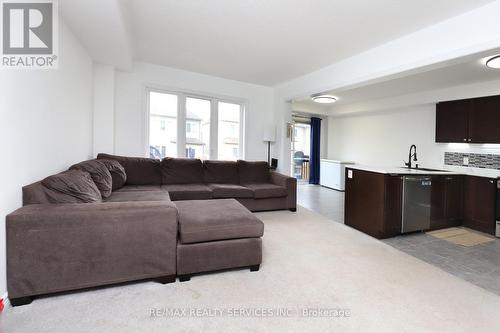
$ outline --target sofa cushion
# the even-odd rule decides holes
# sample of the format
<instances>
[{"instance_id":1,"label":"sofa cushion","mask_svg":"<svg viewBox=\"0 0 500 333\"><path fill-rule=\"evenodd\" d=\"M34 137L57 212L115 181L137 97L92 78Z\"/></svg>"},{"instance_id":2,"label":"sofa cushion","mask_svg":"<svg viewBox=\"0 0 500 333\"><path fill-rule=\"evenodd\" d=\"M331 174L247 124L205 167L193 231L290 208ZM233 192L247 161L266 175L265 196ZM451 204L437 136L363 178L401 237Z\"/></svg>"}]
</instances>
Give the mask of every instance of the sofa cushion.
<instances>
[{"instance_id":1,"label":"sofa cushion","mask_svg":"<svg viewBox=\"0 0 500 333\"><path fill-rule=\"evenodd\" d=\"M98 202L102 200L101 194L99 190L88 172L77 170L69 170L58 174L50 176L42 180L42 184L45 188L45 193L50 203L85 203Z\"/></svg>"},{"instance_id":2,"label":"sofa cushion","mask_svg":"<svg viewBox=\"0 0 500 333\"><path fill-rule=\"evenodd\" d=\"M244 184L244 186L252 190L254 195L254 199L274 198L287 196L287 189L284 187L268 183L251 183L249 184Z\"/></svg>"},{"instance_id":3,"label":"sofa cushion","mask_svg":"<svg viewBox=\"0 0 500 333\"><path fill-rule=\"evenodd\" d=\"M42 185L41 181L39 181L22 187L22 205L24 206L34 204L42 204L51 203L48 198L46 192L49 190L44 186Z\"/></svg>"},{"instance_id":4,"label":"sofa cushion","mask_svg":"<svg viewBox=\"0 0 500 333\"><path fill-rule=\"evenodd\" d=\"M162 185L179 184L186 184L203 183L203 169L201 160L197 159L178 158L174 158L166 157L161 162Z\"/></svg>"},{"instance_id":5,"label":"sofa cushion","mask_svg":"<svg viewBox=\"0 0 500 333\"><path fill-rule=\"evenodd\" d=\"M98 159L108 159L117 161L124 167L127 178L126 184L135 185L161 185L161 176L160 161L151 158L131 157L119 156L100 153L97 156Z\"/></svg>"},{"instance_id":6,"label":"sofa cushion","mask_svg":"<svg viewBox=\"0 0 500 333\"><path fill-rule=\"evenodd\" d=\"M253 198L253 191L250 189L239 185L233 184L208 184L208 186L212 191L213 198Z\"/></svg>"},{"instance_id":7,"label":"sofa cushion","mask_svg":"<svg viewBox=\"0 0 500 333\"><path fill-rule=\"evenodd\" d=\"M116 191L112 193L110 197L109 197L104 201L109 202L119 202L140 201L162 201L169 202L171 201L168 192L161 190L152 190L150 191Z\"/></svg>"},{"instance_id":8,"label":"sofa cushion","mask_svg":"<svg viewBox=\"0 0 500 333\"><path fill-rule=\"evenodd\" d=\"M203 184L172 184L170 185L163 185L161 189L168 191L168 192L172 201L181 200L197 200L212 199L212 191L207 185Z\"/></svg>"},{"instance_id":9,"label":"sofa cushion","mask_svg":"<svg viewBox=\"0 0 500 333\"><path fill-rule=\"evenodd\" d=\"M105 164L109 171L111 175L112 179L112 190L114 191L118 189L119 189L125 185L127 178L125 170L123 166L117 161L116 160L100 159L101 162Z\"/></svg>"},{"instance_id":10,"label":"sofa cushion","mask_svg":"<svg viewBox=\"0 0 500 333\"><path fill-rule=\"evenodd\" d=\"M264 225L259 219L238 202L234 199L218 199L220 200L186 201L175 203L178 209L180 242L184 244L221 240L244 238L255 238L263 236Z\"/></svg>"},{"instance_id":11,"label":"sofa cushion","mask_svg":"<svg viewBox=\"0 0 500 333\"><path fill-rule=\"evenodd\" d=\"M226 161L208 160L204 160L203 163L203 178L205 183L228 184L239 184L238 166L236 161Z\"/></svg>"},{"instance_id":12,"label":"sofa cushion","mask_svg":"<svg viewBox=\"0 0 500 333\"><path fill-rule=\"evenodd\" d=\"M251 161L237 160L240 184L251 183L264 183L269 182L270 173L269 172L269 166L267 162L261 161Z\"/></svg>"},{"instance_id":13,"label":"sofa cushion","mask_svg":"<svg viewBox=\"0 0 500 333\"><path fill-rule=\"evenodd\" d=\"M162 190L161 187L161 185L126 185L116 191L117 192L122 192L141 191L158 191Z\"/></svg>"},{"instance_id":14,"label":"sofa cushion","mask_svg":"<svg viewBox=\"0 0 500 333\"><path fill-rule=\"evenodd\" d=\"M73 165L68 169L73 170L80 170L88 172L91 176L93 180L100 192L103 198L107 198L111 194L112 188L112 177L110 172L105 164L98 160L87 160L89 161L84 161L77 164Z\"/></svg>"}]
</instances>

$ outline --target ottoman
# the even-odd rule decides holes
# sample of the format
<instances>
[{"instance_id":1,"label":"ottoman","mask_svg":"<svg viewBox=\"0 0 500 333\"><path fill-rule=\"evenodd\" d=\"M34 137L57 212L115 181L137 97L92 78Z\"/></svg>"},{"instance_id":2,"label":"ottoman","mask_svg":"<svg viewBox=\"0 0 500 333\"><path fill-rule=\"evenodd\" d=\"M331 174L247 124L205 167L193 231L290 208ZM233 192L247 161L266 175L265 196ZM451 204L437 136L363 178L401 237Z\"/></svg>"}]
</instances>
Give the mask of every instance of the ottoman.
<instances>
[{"instance_id":1,"label":"ottoman","mask_svg":"<svg viewBox=\"0 0 500 333\"><path fill-rule=\"evenodd\" d=\"M264 224L240 203L234 199L219 199L215 200L195 200L174 202L178 209L179 231L179 237L177 249L177 273L180 281L188 281L193 274L197 273L221 270L233 268L248 268L252 271L257 271L262 261L262 243L261 239L264 229Z\"/></svg>"}]
</instances>

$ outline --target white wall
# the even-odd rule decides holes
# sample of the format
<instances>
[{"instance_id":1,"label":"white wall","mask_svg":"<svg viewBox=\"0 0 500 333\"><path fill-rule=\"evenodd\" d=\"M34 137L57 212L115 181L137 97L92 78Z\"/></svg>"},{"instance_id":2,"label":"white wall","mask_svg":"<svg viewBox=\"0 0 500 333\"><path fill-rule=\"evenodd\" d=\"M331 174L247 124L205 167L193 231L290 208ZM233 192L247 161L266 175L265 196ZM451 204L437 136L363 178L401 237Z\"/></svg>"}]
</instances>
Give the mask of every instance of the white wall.
<instances>
[{"instance_id":1,"label":"white wall","mask_svg":"<svg viewBox=\"0 0 500 333\"><path fill-rule=\"evenodd\" d=\"M380 166L404 166L403 161L408 159L408 151L411 144L417 144L419 161L423 165L443 165L443 150L447 145L434 143L435 105L426 106L413 107L405 110L395 110L389 113L362 115L346 117L329 117L329 146L328 154L329 158L351 161L361 164Z\"/></svg>"},{"instance_id":2,"label":"white wall","mask_svg":"<svg viewBox=\"0 0 500 333\"><path fill-rule=\"evenodd\" d=\"M175 90L180 90L208 95L241 99L246 101L247 105L245 116L246 129L245 134L245 158L252 160L267 160L267 148L263 140L264 124L273 123L273 88L261 86L216 77L145 63L135 63L132 72L117 71L115 75L115 153L124 155L143 156L147 153L145 148L147 147L146 129L145 86Z\"/></svg>"},{"instance_id":3,"label":"white wall","mask_svg":"<svg viewBox=\"0 0 500 333\"><path fill-rule=\"evenodd\" d=\"M115 72L114 67L108 65L98 64L94 64L93 69L93 151L95 156L98 152L103 152L113 154L114 152L114 78Z\"/></svg>"},{"instance_id":4,"label":"white wall","mask_svg":"<svg viewBox=\"0 0 500 333\"><path fill-rule=\"evenodd\" d=\"M0 298L6 290L5 215L21 206L21 187L67 168L72 164L90 157L92 153L92 61L64 23L60 21L60 55L59 70L8 70L0 71L0 140L2 160L0 164L1 189L0 194L0 213L3 222L0 228Z\"/></svg>"},{"instance_id":5,"label":"white wall","mask_svg":"<svg viewBox=\"0 0 500 333\"><path fill-rule=\"evenodd\" d=\"M321 123L321 127L320 148L320 158L324 159L328 158L328 136L329 122L328 117L324 116L319 117L322 119Z\"/></svg>"},{"instance_id":6,"label":"white wall","mask_svg":"<svg viewBox=\"0 0 500 333\"><path fill-rule=\"evenodd\" d=\"M500 81L496 80L451 87L435 90L426 91L405 95L344 105L332 108L332 114L328 121L328 157L332 159L342 159L375 166L403 166L403 160L408 160L408 151L411 144L417 144L419 161L420 166L443 167L445 151L475 152L500 154L500 148L482 145L446 144L435 144L435 106L437 101L444 101L495 95L500 95Z\"/></svg>"},{"instance_id":7,"label":"white wall","mask_svg":"<svg viewBox=\"0 0 500 333\"><path fill-rule=\"evenodd\" d=\"M376 166L404 166L404 161L408 161L408 152L411 145L416 144L418 151L418 162L420 166L442 168L444 164L444 152L449 151L491 153L500 154L500 149L470 144L451 144L435 143L435 103L421 106L415 106L383 113L369 114L361 114L353 116L337 117L329 117L329 146L328 154L329 158L350 161L360 164Z\"/></svg>"}]
</instances>

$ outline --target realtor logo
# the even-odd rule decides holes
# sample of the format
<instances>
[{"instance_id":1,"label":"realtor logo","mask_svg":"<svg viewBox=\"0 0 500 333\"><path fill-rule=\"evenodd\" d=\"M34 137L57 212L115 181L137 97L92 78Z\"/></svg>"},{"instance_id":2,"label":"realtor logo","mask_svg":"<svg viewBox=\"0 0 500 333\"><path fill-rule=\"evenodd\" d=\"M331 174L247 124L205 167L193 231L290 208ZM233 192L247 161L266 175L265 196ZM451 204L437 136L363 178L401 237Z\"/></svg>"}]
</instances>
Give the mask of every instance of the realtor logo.
<instances>
[{"instance_id":1,"label":"realtor logo","mask_svg":"<svg viewBox=\"0 0 500 333\"><path fill-rule=\"evenodd\" d=\"M42 1L33 0L29 1L7 0L1 2L2 34L2 61L1 63L3 68L57 68L57 21L58 17L57 12L57 2L48 0Z\"/></svg>"}]
</instances>

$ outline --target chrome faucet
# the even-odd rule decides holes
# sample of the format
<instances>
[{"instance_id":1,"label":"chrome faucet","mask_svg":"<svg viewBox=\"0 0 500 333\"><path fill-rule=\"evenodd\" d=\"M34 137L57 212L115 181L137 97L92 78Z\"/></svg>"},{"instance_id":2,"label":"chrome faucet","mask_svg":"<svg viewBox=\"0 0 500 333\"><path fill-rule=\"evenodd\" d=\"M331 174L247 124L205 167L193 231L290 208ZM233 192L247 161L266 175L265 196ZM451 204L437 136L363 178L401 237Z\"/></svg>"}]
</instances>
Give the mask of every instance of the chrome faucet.
<instances>
[{"instance_id":1,"label":"chrome faucet","mask_svg":"<svg viewBox=\"0 0 500 333\"><path fill-rule=\"evenodd\" d=\"M412 167L412 158L413 156L413 161L418 161L417 158L417 149L416 145L412 144L409 151L408 162L404 164L411 169ZM414 151L412 155L412 150Z\"/></svg>"}]
</instances>

